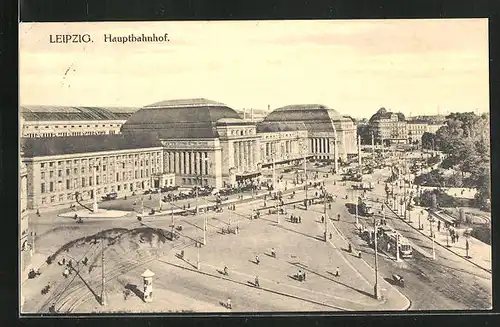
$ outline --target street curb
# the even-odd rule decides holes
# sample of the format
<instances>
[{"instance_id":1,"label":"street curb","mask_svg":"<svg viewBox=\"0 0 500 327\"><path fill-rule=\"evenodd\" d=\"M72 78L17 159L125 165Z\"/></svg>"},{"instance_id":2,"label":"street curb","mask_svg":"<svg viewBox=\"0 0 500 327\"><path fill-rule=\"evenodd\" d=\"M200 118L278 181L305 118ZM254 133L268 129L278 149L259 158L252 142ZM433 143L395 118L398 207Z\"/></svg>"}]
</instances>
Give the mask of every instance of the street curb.
<instances>
[{"instance_id":1,"label":"street curb","mask_svg":"<svg viewBox=\"0 0 500 327\"><path fill-rule=\"evenodd\" d=\"M331 305L317 301L312 300L304 298L290 294L266 288L260 287L258 288L250 286L248 284L241 282L228 278L216 275L202 271L186 267L169 262L162 260L157 260L175 267L194 272L219 279L225 280L242 285L253 288L258 289L277 294L304 301L319 305L328 307L342 311L356 311L340 307Z\"/></svg>"},{"instance_id":2,"label":"street curb","mask_svg":"<svg viewBox=\"0 0 500 327\"><path fill-rule=\"evenodd\" d=\"M435 243L452 253L466 261L467 261L477 267L487 272L488 273L492 274L492 271L485 268L470 260L458 254L447 247L436 241ZM414 229L427 238L430 239L427 235L417 228L412 225L408 222L406 221L391 208L385 203L384 203L388 208L391 212L392 212L402 221Z\"/></svg>"}]
</instances>

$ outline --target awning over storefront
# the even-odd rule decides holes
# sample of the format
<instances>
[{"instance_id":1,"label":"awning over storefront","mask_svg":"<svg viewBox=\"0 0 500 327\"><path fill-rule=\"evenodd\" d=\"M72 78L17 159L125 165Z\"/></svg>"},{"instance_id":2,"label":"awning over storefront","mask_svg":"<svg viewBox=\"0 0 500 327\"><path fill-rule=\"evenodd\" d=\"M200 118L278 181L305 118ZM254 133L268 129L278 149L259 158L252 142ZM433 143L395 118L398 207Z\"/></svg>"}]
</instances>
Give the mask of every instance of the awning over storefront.
<instances>
[{"instance_id":1,"label":"awning over storefront","mask_svg":"<svg viewBox=\"0 0 500 327\"><path fill-rule=\"evenodd\" d=\"M236 176L236 181L240 181L249 179L257 177L261 175L261 172L244 172L242 173L237 173Z\"/></svg>"},{"instance_id":2,"label":"awning over storefront","mask_svg":"<svg viewBox=\"0 0 500 327\"><path fill-rule=\"evenodd\" d=\"M303 163L303 157L295 157L297 158L292 158L279 160L275 161L275 163L276 165L289 163L291 162L298 161L302 161ZM270 167L274 164L271 162L265 162L267 163L263 163L262 166L264 168ZM310 155L306 156L307 161L308 160L314 158L314 155Z\"/></svg>"}]
</instances>

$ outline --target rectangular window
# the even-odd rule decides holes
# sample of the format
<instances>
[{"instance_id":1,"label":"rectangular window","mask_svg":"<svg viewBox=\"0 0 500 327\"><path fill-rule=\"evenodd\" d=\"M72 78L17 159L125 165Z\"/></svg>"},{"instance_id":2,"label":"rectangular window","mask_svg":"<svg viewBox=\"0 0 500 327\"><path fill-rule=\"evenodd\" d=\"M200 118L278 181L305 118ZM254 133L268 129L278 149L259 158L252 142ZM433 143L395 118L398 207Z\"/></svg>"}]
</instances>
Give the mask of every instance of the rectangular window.
<instances>
[{"instance_id":1,"label":"rectangular window","mask_svg":"<svg viewBox=\"0 0 500 327\"><path fill-rule=\"evenodd\" d=\"M45 193L45 183L41 183L41 193Z\"/></svg>"},{"instance_id":2,"label":"rectangular window","mask_svg":"<svg viewBox=\"0 0 500 327\"><path fill-rule=\"evenodd\" d=\"M54 163L55 162L50 162L49 165L49 167L53 167Z\"/></svg>"},{"instance_id":3,"label":"rectangular window","mask_svg":"<svg viewBox=\"0 0 500 327\"><path fill-rule=\"evenodd\" d=\"M61 166L62 165L62 161L58 161L58 166Z\"/></svg>"},{"instance_id":4,"label":"rectangular window","mask_svg":"<svg viewBox=\"0 0 500 327\"><path fill-rule=\"evenodd\" d=\"M41 179L45 179L45 172L41 172Z\"/></svg>"},{"instance_id":5,"label":"rectangular window","mask_svg":"<svg viewBox=\"0 0 500 327\"><path fill-rule=\"evenodd\" d=\"M138 171L135 171L135 178L138 178Z\"/></svg>"},{"instance_id":6,"label":"rectangular window","mask_svg":"<svg viewBox=\"0 0 500 327\"><path fill-rule=\"evenodd\" d=\"M70 169L66 169L66 175L69 176L70 174Z\"/></svg>"},{"instance_id":7,"label":"rectangular window","mask_svg":"<svg viewBox=\"0 0 500 327\"><path fill-rule=\"evenodd\" d=\"M143 170L141 170L140 173L141 178L143 178Z\"/></svg>"},{"instance_id":8,"label":"rectangular window","mask_svg":"<svg viewBox=\"0 0 500 327\"><path fill-rule=\"evenodd\" d=\"M85 169L83 166L81 169L81 174L84 174L85 173Z\"/></svg>"},{"instance_id":9,"label":"rectangular window","mask_svg":"<svg viewBox=\"0 0 500 327\"><path fill-rule=\"evenodd\" d=\"M58 177L61 177L62 175L62 170L58 170Z\"/></svg>"},{"instance_id":10,"label":"rectangular window","mask_svg":"<svg viewBox=\"0 0 500 327\"><path fill-rule=\"evenodd\" d=\"M74 173L76 176L77 172L77 168L74 168Z\"/></svg>"},{"instance_id":11,"label":"rectangular window","mask_svg":"<svg viewBox=\"0 0 500 327\"><path fill-rule=\"evenodd\" d=\"M50 182L49 189L50 192L53 192L54 190L54 186L53 182Z\"/></svg>"},{"instance_id":12,"label":"rectangular window","mask_svg":"<svg viewBox=\"0 0 500 327\"><path fill-rule=\"evenodd\" d=\"M96 185L97 185L101 184L99 182L100 179L98 178L101 176L96 176Z\"/></svg>"},{"instance_id":13,"label":"rectangular window","mask_svg":"<svg viewBox=\"0 0 500 327\"><path fill-rule=\"evenodd\" d=\"M85 184L86 180L85 177L82 177L81 180L82 184L81 182L81 187L85 187L86 185Z\"/></svg>"},{"instance_id":14,"label":"rectangular window","mask_svg":"<svg viewBox=\"0 0 500 327\"><path fill-rule=\"evenodd\" d=\"M52 178L53 178L54 172L52 171L49 172L49 177Z\"/></svg>"},{"instance_id":15,"label":"rectangular window","mask_svg":"<svg viewBox=\"0 0 500 327\"><path fill-rule=\"evenodd\" d=\"M117 171L116 176L116 180L118 183L119 179L119 174Z\"/></svg>"},{"instance_id":16,"label":"rectangular window","mask_svg":"<svg viewBox=\"0 0 500 327\"><path fill-rule=\"evenodd\" d=\"M70 179L66 180L66 189L71 189L70 180L68 180Z\"/></svg>"},{"instance_id":17,"label":"rectangular window","mask_svg":"<svg viewBox=\"0 0 500 327\"><path fill-rule=\"evenodd\" d=\"M93 186L92 179L92 177L89 177L89 186Z\"/></svg>"},{"instance_id":18,"label":"rectangular window","mask_svg":"<svg viewBox=\"0 0 500 327\"><path fill-rule=\"evenodd\" d=\"M106 165L103 165L103 171L106 171Z\"/></svg>"},{"instance_id":19,"label":"rectangular window","mask_svg":"<svg viewBox=\"0 0 500 327\"><path fill-rule=\"evenodd\" d=\"M122 180L125 180L126 178L126 174L124 171L122 174Z\"/></svg>"},{"instance_id":20,"label":"rectangular window","mask_svg":"<svg viewBox=\"0 0 500 327\"><path fill-rule=\"evenodd\" d=\"M122 169L125 169L125 163L122 163Z\"/></svg>"},{"instance_id":21,"label":"rectangular window","mask_svg":"<svg viewBox=\"0 0 500 327\"><path fill-rule=\"evenodd\" d=\"M41 168L45 168L45 163L41 163L40 166Z\"/></svg>"}]
</instances>

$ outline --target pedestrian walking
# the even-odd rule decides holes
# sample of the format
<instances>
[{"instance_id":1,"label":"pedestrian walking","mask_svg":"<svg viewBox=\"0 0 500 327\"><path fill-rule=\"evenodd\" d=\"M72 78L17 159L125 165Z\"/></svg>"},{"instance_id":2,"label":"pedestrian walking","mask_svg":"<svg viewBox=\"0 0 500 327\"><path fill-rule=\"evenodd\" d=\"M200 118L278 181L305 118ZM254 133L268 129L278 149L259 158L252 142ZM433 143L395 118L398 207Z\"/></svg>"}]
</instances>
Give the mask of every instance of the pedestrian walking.
<instances>
[{"instance_id":1,"label":"pedestrian walking","mask_svg":"<svg viewBox=\"0 0 500 327\"><path fill-rule=\"evenodd\" d=\"M332 233L330 233L329 236L330 239L332 239Z\"/></svg>"},{"instance_id":2,"label":"pedestrian walking","mask_svg":"<svg viewBox=\"0 0 500 327\"><path fill-rule=\"evenodd\" d=\"M228 274L228 270L227 266L225 266L223 272L225 273L223 274L227 276Z\"/></svg>"},{"instance_id":3,"label":"pedestrian walking","mask_svg":"<svg viewBox=\"0 0 500 327\"><path fill-rule=\"evenodd\" d=\"M322 215L321 220L322 224L324 221L324 216Z\"/></svg>"},{"instance_id":4,"label":"pedestrian walking","mask_svg":"<svg viewBox=\"0 0 500 327\"><path fill-rule=\"evenodd\" d=\"M301 223L301 216L298 217L298 222Z\"/></svg>"},{"instance_id":5,"label":"pedestrian walking","mask_svg":"<svg viewBox=\"0 0 500 327\"><path fill-rule=\"evenodd\" d=\"M338 277L339 275L339 267L337 267L336 270L335 276Z\"/></svg>"},{"instance_id":6,"label":"pedestrian walking","mask_svg":"<svg viewBox=\"0 0 500 327\"><path fill-rule=\"evenodd\" d=\"M66 268L63 273L63 275L66 279L69 275L69 270Z\"/></svg>"},{"instance_id":7,"label":"pedestrian walking","mask_svg":"<svg viewBox=\"0 0 500 327\"><path fill-rule=\"evenodd\" d=\"M338 219L336 220L340 221L340 216L341 218L340 214L340 212L337 216Z\"/></svg>"},{"instance_id":8,"label":"pedestrian walking","mask_svg":"<svg viewBox=\"0 0 500 327\"><path fill-rule=\"evenodd\" d=\"M459 240L459 236L457 232L456 234L456 240L457 244Z\"/></svg>"},{"instance_id":9,"label":"pedestrian walking","mask_svg":"<svg viewBox=\"0 0 500 327\"><path fill-rule=\"evenodd\" d=\"M438 226L437 224L438 233L440 231L441 223L441 221L438 221Z\"/></svg>"},{"instance_id":10,"label":"pedestrian walking","mask_svg":"<svg viewBox=\"0 0 500 327\"><path fill-rule=\"evenodd\" d=\"M256 287L260 287L258 276L256 276L255 279L255 285Z\"/></svg>"},{"instance_id":11,"label":"pedestrian walking","mask_svg":"<svg viewBox=\"0 0 500 327\"><path fill-rule=\"evenodd\" d=\"M271 254L273 258L277 258L276 257L275 249L273 247L271 250Z\"/></svg>"},{"instance_id":12,"label":"pedestrian walking","mask_svg":"<svg viewBox=\"0 0 500 327\"><path fill-rule=\"evenodd\" d=\"M330 211L331 209L331 204L328 205L329 209Z\"/></svg>"},{"instance_id":13,"label":"pedestrian walking","mask_svg":"<svg viewBox=\"0 0 500 327\"><path fill-rule=\"evenodd\" d=\"M227 302L227 307L228 309L232 309L231 299L232 298L228 297Z\"/></svg>"},{"instance_id":14,"label":"pedestrian walking","mask_svg":"<svg viewBox=\"0 0 500 327\"><path fill-rule=\"evenodd\" d=\"M256 265L257 264L261 263L260 262L258 255L256 255L255 258Z\"/></svg>"}]
</instances>

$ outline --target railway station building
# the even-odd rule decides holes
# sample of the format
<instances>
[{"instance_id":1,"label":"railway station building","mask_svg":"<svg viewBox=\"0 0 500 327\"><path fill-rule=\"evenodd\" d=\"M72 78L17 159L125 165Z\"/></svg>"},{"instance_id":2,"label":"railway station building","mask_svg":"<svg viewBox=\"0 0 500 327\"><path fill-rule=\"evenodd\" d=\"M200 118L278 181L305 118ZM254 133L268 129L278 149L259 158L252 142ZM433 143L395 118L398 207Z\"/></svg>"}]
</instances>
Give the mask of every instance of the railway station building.
<instances>
[{"instance_id":1,"label":"railway station building","mask_svg":"<svg viewBox=\"0 0 500 327\"><path fill-rule=\"evenodd\" d=\"M210 185L219 188L237 185L260 177L263 169L269 168L274 164L293 164L308 158L333 158L334 153L344 159L351 154L356 154L356 128L350 118L342 116L332 109L318 105L290 106L275 110L264 120L256 123L250 120L245 120L233 109L221 103L205 99L166 100L148 105L132 113L120 127L119 132L100 135L86 135L31 137L22 137L23 159L27 173L27 206L31 209L45 208L60 204L74 203L76 192L84 200L114 192L122 194L174 185L185 187ZM93 194L95 186L97 194Z\"/></svg>"}]
</instances>

